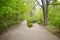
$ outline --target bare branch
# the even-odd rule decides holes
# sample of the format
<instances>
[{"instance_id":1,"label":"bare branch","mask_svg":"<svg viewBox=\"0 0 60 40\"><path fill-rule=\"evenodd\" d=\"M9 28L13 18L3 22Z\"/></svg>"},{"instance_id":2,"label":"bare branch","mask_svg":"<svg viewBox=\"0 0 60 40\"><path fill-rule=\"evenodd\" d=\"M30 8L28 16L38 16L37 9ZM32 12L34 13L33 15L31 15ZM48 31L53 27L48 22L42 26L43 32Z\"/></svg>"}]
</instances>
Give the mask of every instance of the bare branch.
<instances>
[{"instance_id":1,"label":"bare branch","mask_svg":"<svg viewBox=\"0 0 60 40\"><path fill-rule=\"evenodd\" d=\"M41 7L43 6L41 5L40 4L37 0L36 0L36 1L39 5Z\"/></svg>"}]
</instances>

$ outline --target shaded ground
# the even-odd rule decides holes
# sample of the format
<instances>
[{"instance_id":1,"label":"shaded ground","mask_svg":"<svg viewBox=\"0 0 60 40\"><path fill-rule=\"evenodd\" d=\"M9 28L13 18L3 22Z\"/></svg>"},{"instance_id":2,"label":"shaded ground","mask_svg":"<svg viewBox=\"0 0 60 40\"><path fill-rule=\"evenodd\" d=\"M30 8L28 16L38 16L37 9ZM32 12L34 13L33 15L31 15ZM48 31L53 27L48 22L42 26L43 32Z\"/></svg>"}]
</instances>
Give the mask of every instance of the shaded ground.
<instances>
[{"instance_id":1,"label":"shaded ground","mask_svg":"<svg viewBox=\"0 0 60 40\"><path fill-rule=\"evenodd\" d=\"M32 28L28 28L27 25L26 21L24 21L19 25L15 27L18 27L14 29L9 31L4 34L0 36L0 40L60 40L60 39L55 36L45 29L36 23L32 25L34 26Z\"/></svg>"},{"instance_id":2,"label":"shaded ground","mask_svg":"<svg viewBox=\"0 0 60 40\"><path fill-rule=\"evenodd\" d=\"M48 25L50 26L46 26L45 28L55 35L60 38L60 28L58 27L52 26Z\"/></svg>"}]
</instances>

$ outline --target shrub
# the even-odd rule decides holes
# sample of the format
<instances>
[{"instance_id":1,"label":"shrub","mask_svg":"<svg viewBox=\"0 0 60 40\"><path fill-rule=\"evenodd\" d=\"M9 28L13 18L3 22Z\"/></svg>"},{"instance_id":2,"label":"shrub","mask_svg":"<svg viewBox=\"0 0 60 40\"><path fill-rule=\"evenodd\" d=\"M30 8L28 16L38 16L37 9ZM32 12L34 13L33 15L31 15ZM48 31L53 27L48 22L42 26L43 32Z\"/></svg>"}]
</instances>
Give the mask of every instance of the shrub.
<instances>
[{"instance_id":1,"label":"shrub","mask_svg":"<svg viewBox=\"0 0 60 40\"><path fill-rule=\"evenodd\" d=\"M29 22L27 22L28 27L31 28L33 24Z\"/></svg>"},{"instance_id":2,"label":"shrub","mask_svg":"<svg viewBox=\"0 0 60 40\"><path fill-rule=\"evenodd\" d=\"M54 25L52 26L60 27L60 6L56 6L56 8L52 7L49 12L49 24Z\"/></svg>"},{"instance_id":3,"label":"shrub","mask_svg":"<svg viewBox=\"0 0 60 40\"><path fill-rule=\"evenodd\" d=\"M27 19L27 23L28 27L32 27L32 23L34 22L33 17L28 17Z\"/></svg>"},{"instance_id":4,"label":"shrub","mask_svg":"<svg viewBox=\"0 0 60 40\"><path fill-rule=\"evenodd\" d=\"M24 15L27 15L29 8L28 10L28 5L24 5L24 3L27 1L25 0L0 0L0 31L1 29L0 33L1 32L10 27L10 26L15 24L21 22L21 20L25 19L26 16Z\"/></svg>"}]
</instances>

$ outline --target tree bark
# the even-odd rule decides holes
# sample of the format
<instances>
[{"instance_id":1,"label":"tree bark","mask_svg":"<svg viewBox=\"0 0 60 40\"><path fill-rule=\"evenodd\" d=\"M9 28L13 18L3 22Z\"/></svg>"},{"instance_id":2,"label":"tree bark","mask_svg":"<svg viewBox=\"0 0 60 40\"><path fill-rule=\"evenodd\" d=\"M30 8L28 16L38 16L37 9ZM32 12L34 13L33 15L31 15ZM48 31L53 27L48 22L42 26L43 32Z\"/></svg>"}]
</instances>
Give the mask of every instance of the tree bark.
<instances>
[{"instance_id":1,"label":"tree bark","mask_svg":"<svg viewBox=\"0 0 60 40\"><path fill-rule=\"evenodd\" d=\"M46 7L45 12L46 10L45 15L45 24L47 27L48 23L48 4L49 4L48 0L46 0Z\"/></svg>"},{"instance_id":2,"label":"tree bark","mask_svg":"<svg viewBox=\"0 0 60 40\"><path fill-rule=\"evenodd\" d=\"M46 0L41 0L43 8L42 7L44 19L44 25L47 26L48 24L48 1Z\"/></svg>"}]
</instances>

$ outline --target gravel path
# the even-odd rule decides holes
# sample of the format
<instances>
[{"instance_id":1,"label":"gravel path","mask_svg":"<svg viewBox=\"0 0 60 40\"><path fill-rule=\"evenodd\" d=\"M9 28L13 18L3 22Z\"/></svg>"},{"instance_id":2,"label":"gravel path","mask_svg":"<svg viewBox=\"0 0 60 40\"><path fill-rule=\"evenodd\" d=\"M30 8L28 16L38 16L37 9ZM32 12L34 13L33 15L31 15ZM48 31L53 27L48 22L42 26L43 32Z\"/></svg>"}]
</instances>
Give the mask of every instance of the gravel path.
<instances>
[{"instance_id":1,"label":"gravel path","mask_svg":"<svg viewBox=\"0 0 60 40\"><path fill-rule=\"evenodd\" d=\"M48 31L36 23L32 25L34 26L32 28L28 28L27 25L26 21L23 21L20 25L16 26L16 28L7 32L4 34L0 36L0 40L60 40L60 39L56 37L56 36L52 34Z\"/></svg>"}]
</instances>

